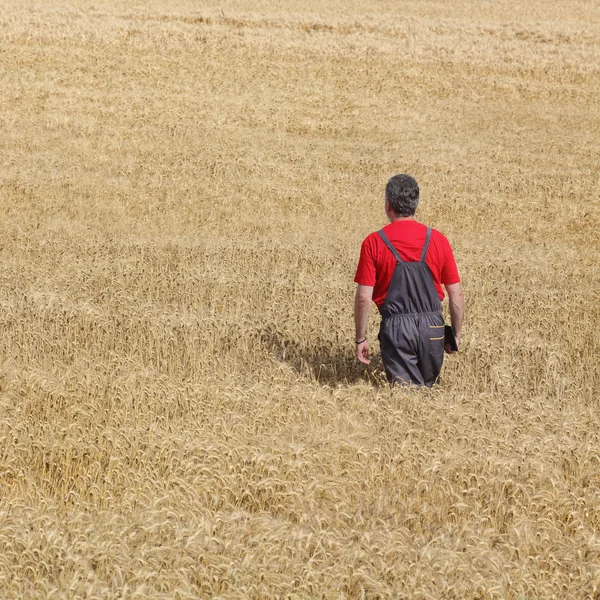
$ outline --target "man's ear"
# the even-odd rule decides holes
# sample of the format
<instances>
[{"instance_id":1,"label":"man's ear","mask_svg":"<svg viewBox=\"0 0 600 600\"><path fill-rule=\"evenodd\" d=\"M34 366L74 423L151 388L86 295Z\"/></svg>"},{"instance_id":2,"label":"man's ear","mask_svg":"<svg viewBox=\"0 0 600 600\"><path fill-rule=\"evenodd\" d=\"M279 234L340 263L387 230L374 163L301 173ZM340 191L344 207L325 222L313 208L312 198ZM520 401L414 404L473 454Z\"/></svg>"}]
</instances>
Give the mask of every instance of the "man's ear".
<instances>
[{"instance_id":1,"label":"man's ear","mask_svg":"<svg viewBox=\"0 0 600 600\"><path fill-rule=\"evenodd\" d=\"M397 216L394 210L393 210L389 201L385 200L385 211L387 215L392 215Z\"/></svg>"}]
</instances>

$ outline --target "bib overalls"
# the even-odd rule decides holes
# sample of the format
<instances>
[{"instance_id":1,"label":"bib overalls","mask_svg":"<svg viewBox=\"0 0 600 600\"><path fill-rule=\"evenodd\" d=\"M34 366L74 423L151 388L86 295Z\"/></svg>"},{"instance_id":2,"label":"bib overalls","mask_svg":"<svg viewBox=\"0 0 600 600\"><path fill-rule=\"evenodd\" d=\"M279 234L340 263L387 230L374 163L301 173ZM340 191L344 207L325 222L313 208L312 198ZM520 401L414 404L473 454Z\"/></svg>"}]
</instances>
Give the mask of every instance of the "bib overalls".
<instances>
[{"instance_id":1,"label":"bib overalls","mask_svg":"<svg viewBox=\"0 0 600 600\"><path fill-rule=\"evenodd\" d=\"M417 385L431 387L437 380L441 370L444 354L444 320L442 314L442 305L435 287L430 269L425 260L431 236L431 228L427 228L426 238L419 262L404 262L382 229L378 233L397 261L384 302L379 309L382 317L379 336L382 358L388 379L392 383L412 383Z\"/></svg>"}]
</instances>

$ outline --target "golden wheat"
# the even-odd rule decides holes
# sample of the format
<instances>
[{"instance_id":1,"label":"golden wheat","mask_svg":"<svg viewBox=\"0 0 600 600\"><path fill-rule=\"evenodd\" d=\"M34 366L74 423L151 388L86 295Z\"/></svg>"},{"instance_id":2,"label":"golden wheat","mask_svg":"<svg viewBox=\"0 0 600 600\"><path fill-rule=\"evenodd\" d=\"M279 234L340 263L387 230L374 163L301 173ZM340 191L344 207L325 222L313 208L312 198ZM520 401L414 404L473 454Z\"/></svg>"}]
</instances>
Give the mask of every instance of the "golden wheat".
<instances>
[{"instance_id":1,"label":"golden wheat","mask_svg":"<svg viewBox=\"0 0 600 600\"><path fill-rule=\"evenodd\" d=\"M134 6L124 0L13 3L0 0L0 541L0 598L380 598L451 599L600 598L599 235L600 201L600 12L593 2L426 1L365 3L315 0L296 3L147 0ZM391 389L383 383L380 362L363 371L353 357L352 280L361 240L384 222L382 192L387 177L399 171L414 174L422 188L418 218L442 230L453 243L468 299L463 351L445 361L442 383L431 391ZM368 334L375 339L377 319L373 316Z\"/></svg>"}]
</instances>

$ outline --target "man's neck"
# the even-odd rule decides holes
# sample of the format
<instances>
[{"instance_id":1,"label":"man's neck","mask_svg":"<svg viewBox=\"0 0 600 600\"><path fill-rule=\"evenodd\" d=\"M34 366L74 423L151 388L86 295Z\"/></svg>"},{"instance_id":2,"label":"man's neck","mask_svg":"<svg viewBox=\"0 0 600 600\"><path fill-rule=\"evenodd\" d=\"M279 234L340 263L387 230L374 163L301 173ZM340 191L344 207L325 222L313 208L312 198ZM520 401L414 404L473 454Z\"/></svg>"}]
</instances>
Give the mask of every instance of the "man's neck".
<instances>
[{"instance_id":1,"label":"man's neck","mask_svg":"<svg viewBox=\"0 0 600 600\"><path fill-rule=\"evenodd\" d=\"M396 216L392 214L393 215L388 215L388 217L391 223L399 221L414 221L416 220L414 216L410 216L406 217L402 216Z\"/></svg>"}]
</instances>

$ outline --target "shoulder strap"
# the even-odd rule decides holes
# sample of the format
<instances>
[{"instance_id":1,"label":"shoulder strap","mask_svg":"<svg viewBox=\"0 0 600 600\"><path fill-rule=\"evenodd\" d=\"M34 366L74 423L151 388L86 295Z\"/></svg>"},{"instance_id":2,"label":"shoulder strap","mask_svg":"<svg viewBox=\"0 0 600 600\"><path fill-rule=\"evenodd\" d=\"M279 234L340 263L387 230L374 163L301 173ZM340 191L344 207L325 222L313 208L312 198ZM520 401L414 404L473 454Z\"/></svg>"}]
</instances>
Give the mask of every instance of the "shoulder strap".
<instances>
[{"instance_id":1,"label":"shoulder strap","mask_svg":"<svg viewBox=\"0 0 600 600\"><path fill-rule=\"evenodd\" d=\"M388 248L392 253L398 262L403 262L399 254L395 248L391 243L382 229L378 231L378 233L382 240Z\"/></svg>"},{"instance_id":2,"label":"shoulder strap","mask_svg":"<svg viewBox=\"0 0 600 600\"><path fill-rule=\"evenodd\" d=\"M427 229L425 242L422 251L420 259L420 262L425 262L425 260L429 244L430 244L431 233L431 229L429 226Z\"/></svg>"}]
</instances>

